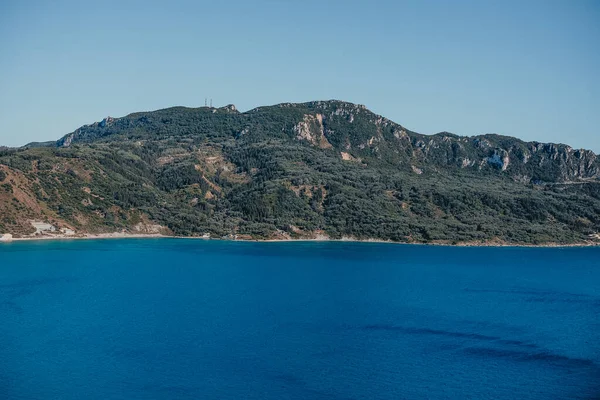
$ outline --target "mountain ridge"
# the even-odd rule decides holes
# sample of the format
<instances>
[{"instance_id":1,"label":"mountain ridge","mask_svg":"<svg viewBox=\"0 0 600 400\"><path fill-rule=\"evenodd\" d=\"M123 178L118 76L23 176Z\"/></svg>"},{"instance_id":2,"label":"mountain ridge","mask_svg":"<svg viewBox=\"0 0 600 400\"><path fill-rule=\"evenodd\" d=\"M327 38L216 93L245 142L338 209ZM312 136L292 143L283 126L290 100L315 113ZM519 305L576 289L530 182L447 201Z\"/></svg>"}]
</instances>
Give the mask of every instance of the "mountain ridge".
<instances>
[{"instance_id":1,"label":"mountain ridge","mask_svg":"<svg viewBox=\"0 0 600 400\"><path fill-rule=\"evenodd\" d=\"M99 121L84 125L78 129L89 126L99 125L108 120L117 120L131 117L135 117L164 111L177 110L184 110L191 111L202 110L214 112L215 111L223 111L229 109L241 114L248 114L271 108L296 107L307 107L322 104L333 104L337 103L365 110L380 118L385 119L397 125L402 126L402 125L372 111L364 105L335 99L328 100L319 100L304 102L288 102L278 103L271 105L254 107L246 111L239 111L234 104L230 104L220 107L215 107L203 106L199 107L179 106L174 106L147 111L141 111L130 113L122 117L116 117L108 116ZM592 152L596 154L596 152L590 149L573 147L566 143L558 142L548 142L537 140L525 140L515 136L511 136L499 133L490 132L473 135L461 135L453 132L443 131L429 134L419 133L416 131L411 131L427 137L432 136L452 136L458 138L473 138L490 136L495 137L518 140L525 143L555 145L569 147L573 149L588 151ZM37 142L32 142L20 147L26 147L33 143L36 144L46 144L55 143L61 140L62 138L55 141ZM68 136L68 133L62 137ZM8 146L0 146L5 148Z\"/></svg>"},{"instance_id":2,"label":"mountain ridge","mask_svg":"<svg viewBox=\"0 0 600 400\"><path fill-rule=\"evenodd\" d=\"M536 141L526 141L513 137L490 133L472 136L461 136L447 132L441 132L429 135L423 134L408 130L401 125L371 111L363 105L336 100L314 101L302 103L282 103L270 106L259 107L240 113L232 104L217 108L206 107L192 108L177 106L154 111L133 113L121 118L108 117L99 122L84 126L58 140L56 145L61 146L69 145L74 137L76 142L86 141L85 137L87 128L107 128L121 120L143 119L148 115L152 115L158 113L178 111L206 113L234 113L244 116L250 116L278 108L305 109L313 111L320 115L329 109L335 109L336 114L341 110L341 115L347 112L352 120L356 113L364 112L378 124L392 127L399 135L404 134L417 138L415 145L419 145L418 140L434 140L438 138L445 140L449 139L458 142L459 146L467 140L474 141L476 145L498 151L491 153L484 157L493 165L497 165L501 170L506 170L510 162L516 158L521 158L527 163L529 156L526 152L533 153L543 150L548 152L554 157L558 157L561 153L567 160L571 155L576 159L582 158L583 164L574 165L570 166L570 174L564 174L561 178L563 182L567 182L571 178L596 178L600 176L597 160L597 156L592 150L582 149L575 149L568 145L558 143L547 143ZM522 148L514 150L520 154L510 154L510 147L519 144ZM468 164L476 161L464 156L460 162ZM529 177L538 182L546 181L541 176ZM510 146L501 146L505 142L510 142ZM528 176L521 176L519 180L526 180ZM481 155L477 161L482 161Z\"/></svg>"},{"instance_id":3,"label":"mountain ridge","mask_svg":"<svg viewBox=\"0 0 600 400\"><path fill-rule=\"evenodd\" d=\"M122 117L114 117L108 116L99 121L84 125L81 127L57 140L51 140L43 142L31 142L22 146L12 147L0 145L0 149L23 148L42 146L49 146L58 142L65 137L84 127L97 125L101 124L107 120L116 120L145 114L149 114L163 111L180 109L183 110L218 110L231 108L241 114L251 113L261 109L272 107L285 107L304 106L322 103L339 103L362 108L382 118L387 118L368 109L365 105L334 99L328 100L320 100L305 102L287 102L279 103L267 106L258 106L243 112L238 110L234 104L229 104L222 107L215 107L203 106L199 107L179 106L173 106L154 110L133 112ZM597 157L597 153L593 150L584 148L577 148L562 142L549 142L537 140L525 140L515 136L511 136L499 133L491 132L473 135L461 135L453 132L446 131L442 131L430 134L418 133L424 136L453 136L459 138L474 138L490 136L508 139L518 140L524 143L563 146L577 150L593 152ZM398 125L401 125L391 120L390 121Z\"/></svg>"}]
</instances>

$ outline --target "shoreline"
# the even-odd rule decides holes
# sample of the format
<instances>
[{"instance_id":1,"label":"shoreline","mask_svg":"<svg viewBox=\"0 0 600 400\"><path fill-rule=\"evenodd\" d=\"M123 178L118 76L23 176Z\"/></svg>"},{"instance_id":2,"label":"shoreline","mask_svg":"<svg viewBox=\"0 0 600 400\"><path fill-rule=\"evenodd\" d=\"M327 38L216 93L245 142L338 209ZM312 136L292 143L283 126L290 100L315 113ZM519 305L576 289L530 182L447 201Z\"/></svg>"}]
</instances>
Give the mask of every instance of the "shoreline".
<instances>
[{"instance_id":1,"label":"shoreline","mask_svg":"<svg viewBox=\"0 0 600 400\"><path fill-rule=\"evenodd\" d=\"M90 234L83 236L47 236L31 237L13 238L9 240L0 240L0 244L15 242L44 241L94 240L111 239L182 239L216 241L265 243L320 242L374 243L381 244L408 245L433 246L460 247L513 247L536 248L560 248L583 247L600 247L600 242L588 242L564 244L557 243L535 244L501 243L474 243L470 242L446 243L435 242L429 243L422 243L398 242L386 240L372 239L362 239L348 238L334 239L323 236L315 238L308 238L294 239L290 238L280 239L244 239L212 238L193 236L174 236L159 234L131 234L114 232L116 233L94 234Z\"/></svg>"}]
</instances>

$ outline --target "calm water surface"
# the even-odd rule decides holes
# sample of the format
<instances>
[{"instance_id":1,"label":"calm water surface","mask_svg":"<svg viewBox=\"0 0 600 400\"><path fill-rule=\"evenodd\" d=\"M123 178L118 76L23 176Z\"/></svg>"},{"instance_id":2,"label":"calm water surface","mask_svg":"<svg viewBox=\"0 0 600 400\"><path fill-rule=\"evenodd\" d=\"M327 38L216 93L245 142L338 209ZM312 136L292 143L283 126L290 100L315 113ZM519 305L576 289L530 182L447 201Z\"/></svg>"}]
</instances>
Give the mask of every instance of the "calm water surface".
<instances>
[{"instance_id":1,"label":"calm water surface","mask_svg":"<svg viewBox=\"0 0 600 400\"><path fill-rule=\"evenodd\" d=\"M346 243L245 243L168 239L8 243L0 246L0 399L501 399L598 399L600 395L600 248L537 249L527 248L462 248Z\"/></svg>"}]
</instances>

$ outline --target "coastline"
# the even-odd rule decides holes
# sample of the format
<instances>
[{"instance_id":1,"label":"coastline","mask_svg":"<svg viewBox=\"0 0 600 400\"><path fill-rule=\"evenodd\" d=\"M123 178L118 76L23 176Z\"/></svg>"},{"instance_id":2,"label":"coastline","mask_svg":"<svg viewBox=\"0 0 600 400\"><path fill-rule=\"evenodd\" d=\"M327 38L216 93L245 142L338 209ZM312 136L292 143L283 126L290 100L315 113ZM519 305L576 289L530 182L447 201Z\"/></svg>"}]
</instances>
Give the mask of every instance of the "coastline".
<instances>
[{"instance_id":1,"label":"coastline","mask_svg":"<svg viewBox=\"0 0 600 400\"><path fill-rule=\"evenodd\" d=\"M168 238L173 236L158 234L129 234L114 232L116 233L94 234L89 234L82 236L72 235L66 236L68 235L44 235L33 237L26 237L14 238L4 241L0 241L0 243L20 242L31 241L49 241L80 240L112 239L154 238Z\"/></svg>"},{"instance_id":2,"label":"coastline","mask_svg":"<svg viewBox=\"0 0 600 400\"><path fill-rule=\"evenodd\" d=\"M87 234L82 236L72 235L47 235L32 237L13 238L9 240L0 240L0 245L4 243L38 241L59 241L82 240L123 239L186 239L216 241L264 243L321 242L373 243L382 244L405 245L436 246L459 247L513 247L536 248L560 248L583 247L600 247L600 242L560 243L529 244L493 242L463 242L453 243L433 242L429 243L411 242L399 242L387 240L375 239L360 239L344 237L339 239L333 239L323 235L313 238L252 239L216 238L193 236L177 236L165 235L157 233L151 234L132 234L120 232L113 233L93 234Z\"/></svg>"}]
</instances>

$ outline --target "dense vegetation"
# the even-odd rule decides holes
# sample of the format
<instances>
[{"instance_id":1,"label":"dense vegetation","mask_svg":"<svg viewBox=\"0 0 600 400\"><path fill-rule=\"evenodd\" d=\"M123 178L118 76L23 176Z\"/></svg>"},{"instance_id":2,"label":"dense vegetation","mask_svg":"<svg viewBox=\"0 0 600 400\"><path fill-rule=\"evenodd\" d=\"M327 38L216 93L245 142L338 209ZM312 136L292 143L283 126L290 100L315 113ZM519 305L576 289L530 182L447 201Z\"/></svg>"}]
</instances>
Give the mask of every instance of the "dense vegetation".
<instances>
[{"instance_id":1,"label":"dense vegetation","mask_svg":"<svg viewBox=\"0 0 600 400\"><path fill-rule=\"evenodd\" d=\"M34 231L28 220L42 220L81 232L160 232L178 235L235 235L246 238L311 237L321 234L333 237L373 238L407 242L446 242L571 243L585 241L600 230L600 196L599 163L594 153L558 145L526 142L493 134L468 138L445 133L429 136L414 133L357 105L334 101L271 106L240 113L232 107L191 109L179 107L109 119L80 128L55 143L33 144L21 149L0 149L0 231L24 235Z\"/></svg>"}]
</instances>

